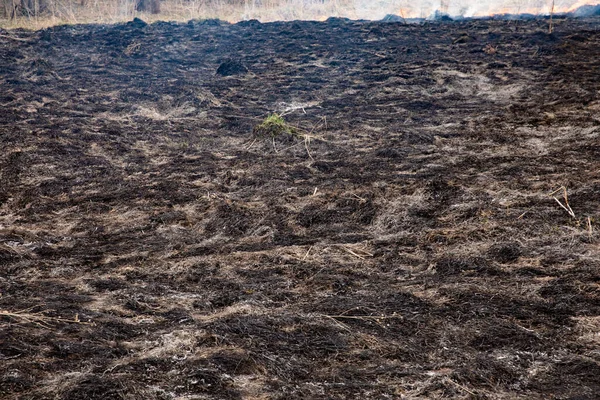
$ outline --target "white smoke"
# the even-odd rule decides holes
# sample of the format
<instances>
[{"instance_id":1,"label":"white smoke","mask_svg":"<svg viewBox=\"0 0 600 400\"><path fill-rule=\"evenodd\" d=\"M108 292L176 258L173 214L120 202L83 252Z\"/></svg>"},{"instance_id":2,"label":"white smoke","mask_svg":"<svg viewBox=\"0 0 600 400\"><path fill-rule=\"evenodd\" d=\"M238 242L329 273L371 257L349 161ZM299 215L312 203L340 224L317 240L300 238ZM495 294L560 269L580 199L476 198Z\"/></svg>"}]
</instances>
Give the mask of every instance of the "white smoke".
<instances>
[{"instance_id":1,"label":"white smoke","mask_svg":"<svg viewBox=\"0 0 600 400\"><path fill-rule=\"evenodd\" d=\"M537 15L550 14L552 10L553 0L428 0L377 0L371 1L355 0L355 17L361 19L380 19L389 14L399 15L406 18L429 18L437 11L454 17L459 16L468 17L510 13L511 14L528 13ZM587 4L596 4L600 1L562 0L554 0L554 12L568 12Z\"/></svg>"}]
</instances>

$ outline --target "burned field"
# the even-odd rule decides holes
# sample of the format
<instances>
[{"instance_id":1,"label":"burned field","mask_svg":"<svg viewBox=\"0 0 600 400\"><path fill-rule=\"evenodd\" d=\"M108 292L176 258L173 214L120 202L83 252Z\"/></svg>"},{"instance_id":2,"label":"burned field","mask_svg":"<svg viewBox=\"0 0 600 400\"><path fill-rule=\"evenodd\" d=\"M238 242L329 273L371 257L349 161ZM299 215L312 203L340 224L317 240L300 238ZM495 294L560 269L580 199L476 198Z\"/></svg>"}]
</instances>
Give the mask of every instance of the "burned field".
<instances>
[{"instance_id":1,"label":"burned field","mask_svg":"<svg viewBox=\"0 0 600 400\"><path fill-rule=\"evenodd\" d=\"M551 36L546 21L478 21L413 25L333 20L262 24L252 21L232 25L215 21L145 24L139 21L113 26L63 26L36 32L0 31L0 170L0 397L4 399L394 399L402 398L593 399L600 393L600 260L596 225L600 226L600 20L558 20Z\"/></svg>"}]
</instances>

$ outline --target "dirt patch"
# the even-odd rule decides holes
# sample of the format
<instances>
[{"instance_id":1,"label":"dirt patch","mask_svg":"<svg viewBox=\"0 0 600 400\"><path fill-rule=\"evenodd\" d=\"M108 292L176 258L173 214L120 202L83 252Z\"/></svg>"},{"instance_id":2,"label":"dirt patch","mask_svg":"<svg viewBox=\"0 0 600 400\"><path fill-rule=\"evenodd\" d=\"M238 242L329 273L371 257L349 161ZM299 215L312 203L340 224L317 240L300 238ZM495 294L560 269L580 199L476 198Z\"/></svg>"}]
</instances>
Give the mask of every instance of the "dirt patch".
<instances>
[{"instance_id":1,"label":"dirt patch","mask_svg":"<svg viewBox=\"0 0 600 400\"><path fill-rule=\"evenodd\" d=\"M215 20L180 23L63 26L36 32L10 31L21 40L0 40L0 147L0 398L118 399L593 398L600 389L600 357L597 350L600 312L598 222L600 107L600 36L597 19L557 19L551 36L544 21L465 21L412 25L332 19L325 22L223 23ZM257 134L271 115L292 135Z\"/></svg>"}]
</instances>

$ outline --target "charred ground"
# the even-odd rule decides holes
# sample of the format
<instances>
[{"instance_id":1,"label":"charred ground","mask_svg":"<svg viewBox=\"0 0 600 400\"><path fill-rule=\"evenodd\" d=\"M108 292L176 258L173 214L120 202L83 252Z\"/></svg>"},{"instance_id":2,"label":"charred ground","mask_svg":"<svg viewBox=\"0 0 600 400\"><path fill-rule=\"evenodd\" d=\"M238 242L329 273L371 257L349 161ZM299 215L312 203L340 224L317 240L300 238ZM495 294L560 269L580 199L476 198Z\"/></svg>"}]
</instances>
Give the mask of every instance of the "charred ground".
<instances>
[{"instance_id":1,"label":"charred ground","mask_svg":"<svg viewBox=\"0 0 600 400\"><path fill-rule=\"evenodd\" d=\"M557 20L555 33L548 35L547 21L478 21L413 25L333 20L261 24L253 21L231 25L215 21L145 24L139 21L113 26L64 26L37 32L0 31L0 133L1 137L0 282L0 394L3 399L245 399L522 398L593 399L600 391L600 260L596 225L600 223L600 36L598 20ZM281 113L294 135L256 135L256 128L271 113ZM548 193L564 185L575 217L571 217Z\"/></svg>"}]
</instances>

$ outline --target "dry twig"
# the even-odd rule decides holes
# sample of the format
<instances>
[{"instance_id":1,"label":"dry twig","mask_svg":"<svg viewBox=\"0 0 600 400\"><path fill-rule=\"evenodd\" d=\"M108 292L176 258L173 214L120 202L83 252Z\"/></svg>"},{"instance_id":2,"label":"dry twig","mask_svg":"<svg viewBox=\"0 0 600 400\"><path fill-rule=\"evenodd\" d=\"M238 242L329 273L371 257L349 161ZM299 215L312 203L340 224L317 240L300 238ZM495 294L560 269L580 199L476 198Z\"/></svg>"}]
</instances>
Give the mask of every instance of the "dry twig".
<instances>
[{"instance_id":1,"label":"dry twig","mask_svg":"<svg viewBox=\"0 0 600 400\"><path fill-rule=\"evenodd\" d=\"M44 311L32 312L34 307L31 308L13 312L6 310L0 310L0 317L6 317L19 322L17 323L23 324L30 323L45 328L51 328L51 323L65 323L88 324L93 324L90 322L85 322L80 320L77 313L73 319L67 319L60 317L52 317L45 315ZM45 312L51 311L50 310L46 310Z\"/></svg>"},{"instance_id":2,"label":"dry twig","mask_svg":"<svg viewBox=\"0 0 600 400\"><path fill-rule=\"evenodd\" d=\"M311 138L312 137L308 135L304 135L304 142L307 153L309 157L313 162L314 160L314 159L310 152L309 147L310 142Z\"/></svg>"},{"instance_id":3,"label":"dry twig","mask_svg":"<svg viewBox=\"0 0 600 400\"><path fill-rule=\"evenodd\" d=\"M303 257L302 258L301 260L303 261L306 260L306 259L308 256L313 247L314 246L310 246Z\"/></svg>"},{"instance_id":4,"label":"dry twig","mask_svg":"<svg viewBox=\"0 0 600 400\"><path fill-rule=\"evenodd\" d=\"M568 196L566 187L562 186L561 187L555 190L549 194L549 195L553 197L556 202L573 218L576 219L575 213L574 212L570 206L568 200ZM555 196L554 195L562 190L563 194L564 204Z\"/></svg>"},{"instance_id":5,"label":"dry twig","mask_svg":"<svg viewBox=\"0 0 600 400\"><path fill-rule=\"evenodd\" d=\"M28 39L19 38L7 35L4 35L0 34L0 38L4 38L13 40L23 42L27 42L30 40Z\"/></svg>"},{"instance_id":6,"label":"dry twig","mask_svg":"<svg viewBox=\"0 0 600 400\"><path fill-rule=\"evenodd\" d=\"M352 249L347 245L340 244L342 245L337 245L341 248L350 254L362 260L364 260L368 257L373 257L373 254L363 249L356 248Z\"/></svg>"},{"instance_id":7,"label":"dry twig","mask_svg":"<svg viewBox=\"0 0 600 400\"><path fill-rule=\"evenodd\" d=\"M347 324L340 322L339 319L354 320L359 320L365 322L365 321L374 322L383 327L382 323L384 320L395 319L403 319L402 315L391 314L393 315L379 315L381 316L373 315L346 315L342 314L338 315L333 315L321 314L320 316L331 320L345 329L350 330Z\"/></svg>"}]
</instances>

